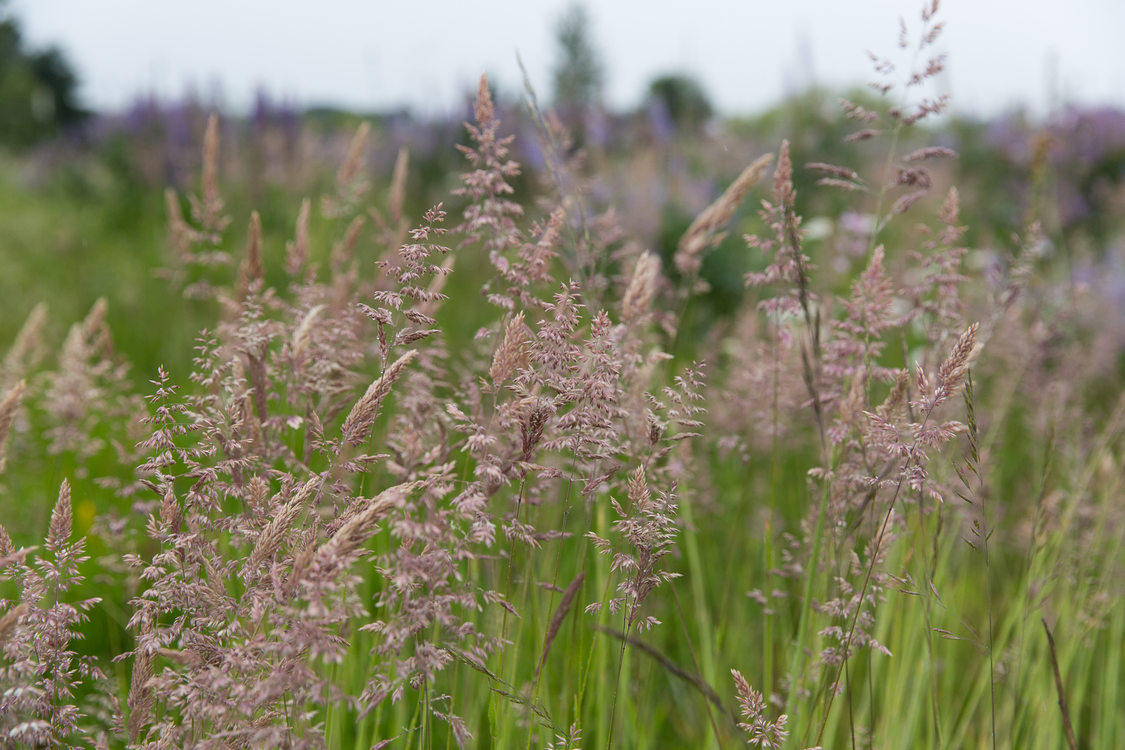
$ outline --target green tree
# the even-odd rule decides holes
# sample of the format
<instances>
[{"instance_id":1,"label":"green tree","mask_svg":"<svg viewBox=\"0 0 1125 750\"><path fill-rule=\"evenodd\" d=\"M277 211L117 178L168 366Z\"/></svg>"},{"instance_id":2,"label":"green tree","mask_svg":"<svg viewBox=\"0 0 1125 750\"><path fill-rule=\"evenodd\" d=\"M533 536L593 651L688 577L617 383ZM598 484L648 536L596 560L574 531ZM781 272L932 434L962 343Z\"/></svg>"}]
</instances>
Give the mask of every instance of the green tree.
<instances>
[{"instance_id":1,"label":"green tree","mask_svg":"<svg viewBox=\"0 0 1125 750\"><path fill-rule=\"evenodd\" d=\"M584 7L580 5L571 5L558 22L556 33L558 45L558 56L554 73L555 107L566 115L581 118L600 99L604 78L602 63L593 43L589 19Z\"/></svg>"},{"instance_id":2,"label":"green tree","mask_svg":"<svg viewBox=\"0 0 1125 750\"><path fill-rule=\"evenodd\" d=\"M77 99L78 78L60 50L53 48L32 51L25 49L18 24L6 11L6 0L0 0L0 144L16 148L26 147L56 134L64 128L81 123L89 114L79 106Z\"/></svg>"}]
</instances>

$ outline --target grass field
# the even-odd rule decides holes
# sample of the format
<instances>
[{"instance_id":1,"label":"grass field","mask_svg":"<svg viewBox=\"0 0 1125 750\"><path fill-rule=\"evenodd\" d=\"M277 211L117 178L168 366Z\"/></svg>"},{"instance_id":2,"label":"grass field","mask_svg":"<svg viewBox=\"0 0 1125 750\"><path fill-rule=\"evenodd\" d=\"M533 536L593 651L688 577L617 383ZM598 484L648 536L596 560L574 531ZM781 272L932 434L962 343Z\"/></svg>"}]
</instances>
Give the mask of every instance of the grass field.
<instances>
[{"instance_id":1,"label":"grass field","mask_svg":"<svg viewBox=\"0 0 1125 750\"><path fill-rule=\"evenodd\" d=\"M1120 143L1077 157L1066 125L937 123L922 93L930 76L828 115L815 95L762 118L659 138L630 121L613 142L573 141L551 116L505 110L482 81L467 130L437 152L399 147L392 125L274 130L193 114L190 151L152 136L0 161L0 466L0 644L0 736L5 746L635 748L817 747L1104 748L1125 742L1125 657L1122 356L1124 341Z\"/></svg>"}]
</instances>

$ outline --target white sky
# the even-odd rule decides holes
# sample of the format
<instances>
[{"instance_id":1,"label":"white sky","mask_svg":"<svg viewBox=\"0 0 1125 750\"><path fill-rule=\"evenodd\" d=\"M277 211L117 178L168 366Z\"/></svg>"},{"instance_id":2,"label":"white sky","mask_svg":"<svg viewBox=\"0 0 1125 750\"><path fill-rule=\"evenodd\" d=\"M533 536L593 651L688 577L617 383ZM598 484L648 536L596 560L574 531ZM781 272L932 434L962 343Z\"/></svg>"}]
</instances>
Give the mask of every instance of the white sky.
<instances>
[{"instance_id":1,"label":"white sky","mask_svg":"<svg viewBox=\"0 0 1125 750\"><path fill-rule=\"evenodd\" d=\"M60 45L81 74L85 104L99 108L120 108L142 91L173 98L191 88L207 96L218 88L226 104L245 107L257 89L299 104L329 103L369 110L405 105L426 112L451 111L484 71L507 93L521 90L516 51L520 52L541 99L551 97L550 69L555 55L554 24L568 4L567 0L416 0L412 2L345 0L10 0L9 5L31 43ZM899 16L917 29L921 4L916 0L600 0L586 3L607 74L607 97L614 107L636 106L650 80L661 72L684 71L697 75L719 108L727 112L756 112L811 81L832 85L863 83L872 78L866 52L895 53ZM949 53L948 71L938 85L957 110L992 113L1023 102L1042 113L1053 101L1125 104L1125 0L995 0L944 0L939 16L947 25L938 49Z\"/></svg>"}]
</instances>

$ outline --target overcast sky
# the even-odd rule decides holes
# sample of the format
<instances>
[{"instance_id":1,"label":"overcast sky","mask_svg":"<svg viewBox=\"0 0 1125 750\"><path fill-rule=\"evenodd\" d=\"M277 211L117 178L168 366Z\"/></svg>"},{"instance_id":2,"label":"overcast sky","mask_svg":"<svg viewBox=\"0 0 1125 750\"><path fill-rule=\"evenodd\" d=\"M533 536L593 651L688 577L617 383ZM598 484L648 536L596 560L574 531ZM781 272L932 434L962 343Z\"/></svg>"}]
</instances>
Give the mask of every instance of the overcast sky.
<instances>
[{"instance_id":1,"label":"overcast sky","mask_svg":"<svg viewBox=\"0 0 1125 750\"><path fill-rule=\"evenodd\" d=\"M415 0L411 2L325 0L9 0L31 43L60 45L81 75L85 103L96 108L118 109L142 92L171 98L192 89L206 96L220 91L225 104L244 108L258 89L298 104L334 104L368 110L405 106L428 112L450 112L483 71L503 90L515 93L521 85L516 53L521 56L542 99L549 97L556 45L552 31L568 0ZM895 52L899 17L917 29L921 4L915 0L602 0L586 4L607 74L607 98L614 107L636 106L650 80L662 72L685 71L700 79L719 108L727 112L756 112L810 82L832 85L860 84L872 78L866 51ZM1125 0L994 0L944 0L939 16L947 27L938 49L949 54L948 70L937 86L958 110L989 114L1024 102L1040 114L1054 102L1110 103L1125 107Z\"/></svg>"}]
</instances>

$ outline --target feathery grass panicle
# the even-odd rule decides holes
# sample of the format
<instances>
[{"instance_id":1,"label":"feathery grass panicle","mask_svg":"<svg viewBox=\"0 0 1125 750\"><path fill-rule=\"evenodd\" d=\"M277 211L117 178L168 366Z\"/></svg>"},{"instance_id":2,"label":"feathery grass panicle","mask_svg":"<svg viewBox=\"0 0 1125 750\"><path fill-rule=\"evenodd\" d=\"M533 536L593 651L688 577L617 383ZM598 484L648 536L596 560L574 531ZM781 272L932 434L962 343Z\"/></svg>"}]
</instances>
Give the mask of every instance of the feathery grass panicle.
<instances>
[{"instance_id":1,"label":"feathery grass panicle","mask_svg":"<svg viewBox=\"0 0 1125 750\"><path fill-rule=\"evenodd\" d=\"M697 216L679 241L674 259L675 267L686 276L696 276L702 264L702 255L707 249L721 240L719 232L729 221L751 187L758 182L772 161L772 155L767 154L760 157L747 166L719 197Z\"/></svg>"},{"instance_id":2,"label":"feathery grass panicle","mask_svg":"<svg viewBox=\"0 0 1125 750\"><path fill-rule=\"evenodd\" d=\"M351 220L342 238L334 243L331 259L331 267L335 275L343 275L352 260L363 229L366 223L365 216L356 216ZM399 245L401 241L393 244Z\"/></svg>"},{"instance_id":3,"label":"feathery grass panicle","mask_svg":"<svg viewBox=\"0 0 1125 750\"><path fill-rule=\"evenodd\" d=\"M504 337L496 351L489 369L489 375L493 389L499 388L520 367L526 363L528 354L528 344L527 331L524 321L524 314L521 310L513 316L505 328Z\"/></svg>"},{"instance_id":4,"label":"feathery grass panicle","mask_svg":"<svg viewBox=\"0 0 1125 750\"><path fill-rule=\"evenodd\" d=\"M456 230L465 236L467 243L481 242L488 253L490 262L502 276L509 268L508 251L520 245L521 234L514 220L523 214L523 207L510 198L514 191L508 180L520 175L520 165L509 157L509 148L514 136L500 136L495 110L486 76L481 76L474 108L475 124L465 123L474 146L457 145L473 169L462 174L462 186L453 192L469 200L463 212L463 222Z\"/></svg>"},{"instance_id":5,"label":"feathery grass panicle","mask_svg":"<svg viewBox=\"0 0 1125 750\"><path fill-rule=\"evenodd\" d=\"M58 355L57 369L46 376L46 398L44 404L48 419L43 434L49 437L50 451L54 454L71 453L84 462L100 452L106 445L105 431L96 428L103 421L124 420L136 415L139 404L136 398L126 394L128 367L113 353L112 338L106 320L108 305L103 297L94 304L84 320L72 325ZM86 467L80 466L78 473L85 475Z\"/></svg>"},{"instance_id":6,"label":"feathery grass panicle","mask_svg":"<svg viewBox=\"0 0 1125 750\"><path fill-rule=\"evenodd\" d=\"M960 337L947 358L942 364L938 372L938 388L942 397L935 396L936 405L944 401L960 387L973 361L980 351L976 341L976 336L979 324L974 322Z\"/></svg>"},{"instance_id":7,"label":"feathery grass panicle","mask_svg":"<svg viewBox=\"0 0 1125 750\"><path fill-rule=\"evenodd\" d=\"M419 487L419 482L409 482L386 489L375 497L361 501L351 511L344 522L316 552L312 564L313 570L337 568L348 561L355 552L374 532L375 525L393 509L401 506L407 496Z\"/></svg>"},{"instance_id":8,"label":"feathery grass panicle","mask_svg":"<svg viewBox=\"0 0 1125 750\"><path fill-rule=\"evenodd\" d=\"M313 327L321 313L325 310L326 305L320 304L312 307L306 312L292 334L290 344L290 348L294 359L300 359L306 352L310 343Z\"/></svg>"},{"instance_id":9,"label":"feathery grass panicle","mask_svg":"<svg viewBox=\"0 0 1125 750\"><path fill-rule=\"evenodd\" d=\"M403 211L405 202L407 178L409 173L410 153L408 147L404 146L399 149L394 165L388 199L388 211L391 222L397 225L405 221Z\"/></svg>"},{"instance_id":10,"label":"feathery grass panicle","mask_svg":"<svg viewBox=\"0 0 1125 750\"><path fill-rule=\"evenodd\" d=\"M348 414L341 429L341 444L357 446L365 442L384 398L388 395L392 386L403 370L417 355L417 350L409 350L387 366L382 375L373 381L363 396L357 401Z\"/></svg>"},{"instance_id":11,"label":"feathery grass panicle","mask_svg":"<svg viewBox=\"0 0 1125 750\"><path fill-rule=\"evenodd\" d=\"M219 245L222 233L229 224L231 218L224 214L225 204L219 187L220 128L218 114L212 113L208 118L203 139L200 191L199 196L191 196L192 218L197 228L191 232L191 241L211 245ZM229 262L229 256L224 253L208 253L200 256L200 261L213 264ZM174 213L170 215L174 221L176 217Z\"/></svg>"},{"instance_id":12,"label":"feathery grass panicle","mask_svg":"<svg viewBox=\"0 0 1125 750\"><path fill-rule=\"evenodd\" d=\"M553 281L551 263L559 255L557 247L560 235L566 220L566 210L561 205L552 210L545 224L541 228L537 239L533 242L525 243L520 252L520 262L515 270L517 274L516 278L523 284L543 284Z\"/></svg>"},{"instance_id":13,"label":"feathery grass panicle","mask_svg":"<svg viewBox=\"0 0 1125 750\"><path fill-rule=\"evenodd\" d=\"M5 392L11 389L17 380L25 379L31 368L35 366L42 357L46 349L43 332L47 318L48 307L43 301L32 308L0 364L0 392Z\"/></svg>"},{"instance_id":14,"label":"feathery grass panicle","mask_svg":"<svg viewBox=\"0 0 1125 750\"><path fill-rule=\"evenodd\" d=\"M52 512L45 545L46 549L56 555L68 542L71 535L73 513L72 515L71 495L69 482L64 479L60 487L58 499Z\"/></svg>"},{"instance_id":15,"label":"feathery grass panicle","mask_svg":"<svg viewBox=\"0 0 1125 750\"><path fill-rule=\"evenodd\" d=\"M13 606L0 617L0 648L2 648L9 640L18 625L20 620L28 611L30 607L26 602L22 602Z\"/></svg>"},{"instance_id":16,"label":"feathery grass panicle","mask_svg":"<svg viewBox=\"0 0 1125 750\"><path fill-rule=\"evenodd\" d=\"M581 571L571 582L564 591L560 600L548 624L539 660L536 669L536 681L548 658L551 648L566 617L569 613L585 579L585 572Z\"/></svg>"},{"instance_id":17,"label":"feathery grass panicle","mask_svg":"<svg viewBox=\"0 0 1125 750\"><path fill-rule=\"evenodd\" d=\"M627 324L638 322L647 314L657 290L661 272L661 264L659 259L653 252L645 251L638 258L631 275L622 301L622 320Z\"/></svg>"},{"instance_id":18,"label":"feathery grass panicle","mask_svg":"<svg viewBox=\"0 0 1125 750\"><path fill-rule=\"evenodd\" d=\"M582 750L582 734L577 724L572 724L565 734L556 734L553 740L546 745L544 750Z\"/></svg>"},{"instance_id":19,"label":"feathery grass panicle","mask_svg":"<svg viewBox=\"0 0 1125 750\"><path fill-rule=\"evenodd\" d=\"M174 260L182 264L186 264L190 258L192 241L190 227L184 217L180 202L180 198L172 187L167 187L164 192L164 198L166 218L168 229L168 243L173 253Z\"/></svg>"},{"instance_id":20,"label":"feathery grass panicle","mask_svg":"<svg viewBox=\"0 0 1125 750\"><path fill-rule=\"evenodd\" d=\"M936 372L936 383L920 366L917 370L916 384L922 398L915 402L917 407L923 410L923 414L927 415L952 397L963 382L969 369L980 350L976 340L979 324L973 323L960 336L949 353Z\"/></svg>"},{"instance_id":21,"label":"feathery grass panicle","mask_svg":"<svg viewBox=\"0 0 1125 750\"><path fill-rule=\"evenodd\" d=\"M332 195L324 195L321 200L321 212L329 218L342 218L355 217L361 213L362 204L371 187L366 171L368 143L371 130L370 123L365 121L360 123L352 137L335 176Z\"/></svg>"},{"instance_id":22,"label":"feathery grass panicle","mask_svg":"<svg viewBox=\"0 0 1125 750\"><path fill-rule=\"evenodd\" d=\"M774 173L773 186L773 195L776 202L783 208L791 208L795 197L795 191L793 183L792 164L790 156L790 145L788 140L783 140L779 150L778 163Z\"/></svg>"},{"instance_id":23,"label":"feathery grass panicle","mask_svg":"<svg viewBox=\"0 0 1125 750\"><path fill-rule=\"evenodd\" d=\"M810 307L815 301L815 296L809 289L808 271L811 260L804 254L800 245L800 218L796 212L794 204L796 194L793 183L788 141L782 141L773 180L772 200L763 202L763 208L760 212L761 219L773 232L773 238L764 238L757 235L745 235L747 245L773 256L772 262L761 272L748 272L745 278L748 287L787 286L777 297L762 300L759 304L760 309L775 316L801 313L811 325ZM787 339L787 335L783 329L777 332Z\"/></svg>"},{"instance_id":24,"label":"feathery grass panicle","mask_svg":"<svg viewBox=\"0 0 1125 750\"><path fill-rule=\"evenodd\" d=\"M5 567L16 560L9 559L15 551L14 545L7 531L1 523L0 525L0 562L0 568Z\"/></svg>"},{"instance_id":25,"label":"feathery grass panicle","mask_svg":"<svg viewBox=\"0 0 1125 750\"><path fill-rule=\"evenodd\" d=\"M154 669L156 658L157 643L153 637L153 629L151 619L146 619L138 635L134 655L127 705L129 710L128 727L129 742L134 743L140 741L151 723L152 711L155 701L150 681L154 675Z\"/></svg>"},{"instance_id":26,"label":"feathery grass panicle","mask_svg":"<svg viewBox=\"0 0 1125 750\"><path fill-rule=\"evenodd\" d=\"M88 715L77 697L84 684L96 693L105 690L105 677L92 657L75 650L81 635L79 628L88 618L87 612L100 602L98 597L70 602L69 591L84 581L79 567L88 560L82 538L72 539L72 513L69 481L63 479L51 517L44 546L48 556L38 556L32 564L14 559L11 551L6 555L5 576L17 578L21 603L6 613L3 626L7 628L3 662L0 666L0 682L5 698L0 704L0 738L9 746L38 746L71 747L89 742L80 725Z\"/></svg>"},{"instance_id":27,"label":"feathery grass panicle","mask_svg":"<svg viewBox=\"0 0 1125 750\"><path fill-rule=\"evenodd\" d=\"M260 216L258 211L253 211L250 218L247 243L247 255L242 265L240 287L245 290L252 282L262 280L264 275L264 265L262 253L262 229Z\"/></svg>"},{"instance_id":28,"label":"feathery grass panicle","mask_svg":"<svg viewBox=\"0 0 1125 750\"><path fill-rule=\"evenodd\" d=\"M308 260L309 246L309 222L311 206L309 199L305 198L301 204L296 223L294 240L288 243L285 269L288 274L295 277L299 276L305 268Z\"/></svg>"},{"instance_id":29,"label":"feathery grass panicle","mask_svg":"<svg viewBox=\"0 0 1125 750\"><path fill-rule=\"evenodd\" d=\"M854 169L821 162L812 162L805 164L805 168L811 170L827 174L844 180L855 181L859 180L859 175Z\"/></svg>"},{"instance_id":30,"label":"feathery grass panicle","mask_svg":"<svg viewBox=\"0 0 1125 750\"><path fill-rule=\"evenodd\" d=\"M337 187L343 189L349 188L359 175L370 132L370 124L364 120L358 127L349 145L346 156L339 169L336 176Z\"/></svg>"},{"instance_id":31,"label":"feathery grass panicle","mask_svg":"<svg viewBox=\"0 0 1125 750\"><path fill-rule=\"evenodd\" d=\"M6 447L11 427L26 389L26 381L21 380L9 389L0 402L0 472L4 469L6 457Z\"/></svg>"},{"instance_id":32,"label":"feathery grass panicle","mask_svg":"<svg viewBox=\"0 0 1125 750\"><path fill-rule=\"evenodd\" d=\"M320 477L315 477L304 483L288 502L274 510L271 520L261 532L255 545L247 560L245 569L248 575L253 575L260 565L271 559L293 530L294 523L300 514L306 511L316 491L324 483Z\"/></svg>"},{"instance_id":33,"label":"feathery grass panicle","mask_svg":"<svg viewBox=\"0 0 1125 750\"><path fill-rule=\"evenodd\" d=\"M868 188L857 172L853 169L846 167L820 162L805 163L805 168L827 175L818 179L817 186L837 188L849 192L860 191L867 192Z\"/></svg>"},{"instance_id":34,"label":"feathery grass panicle","mask_svg":"<svg viewBox=\"0 0 1125 750\"><path fill-rule=\"evenodd\" d=\"M675 486L667 493L650 491L643 466L639 466L630 474L627 484L629 507L628 512L613 500L613 507L619 517L613 524L614 529L630 547L630 551L613 552L612 571L623 571L625 576L618 586L621 597L609 601L611 611L625 610L625 637L635 625L641 630L647 630L659 624L659 620L651 616L641 617L641 608L649 594L659 586L680 577L678 573L660 569L658 565L662 558L671 553L678 529L676 515ZM603 554L611 554L613 543L590 531L588 536ZM600 603L587 607L588 612L600 610Z\"/></svg>"},{"instance_id":35,"label":"feathery grass panicle","mask_svg":"<svg viewBox=\"0 0 1125 750\"><path fill-rule=\"evenodd\" d=\"M739 671L732 669L731 674L735 680L736 692L742 719L737 725L748 734L747 743L752 746L763 748L782 748L788 737L788 718L784 713L772 722L767 718L766 703L761 693L753 688Z\"/></svg>"},{"instance_id":36,"label":"feathery grass panicle","mask_svg":"<svg viewBox=\"0 0 1125 750\"><path fill-rule=\"evenodd\" d=\"M956 151L947 147L935 146L927 146L916 149L903 157L903 162L912 162L946 158L954 158L958 155Z\"/></svg>"}]
</instances>

